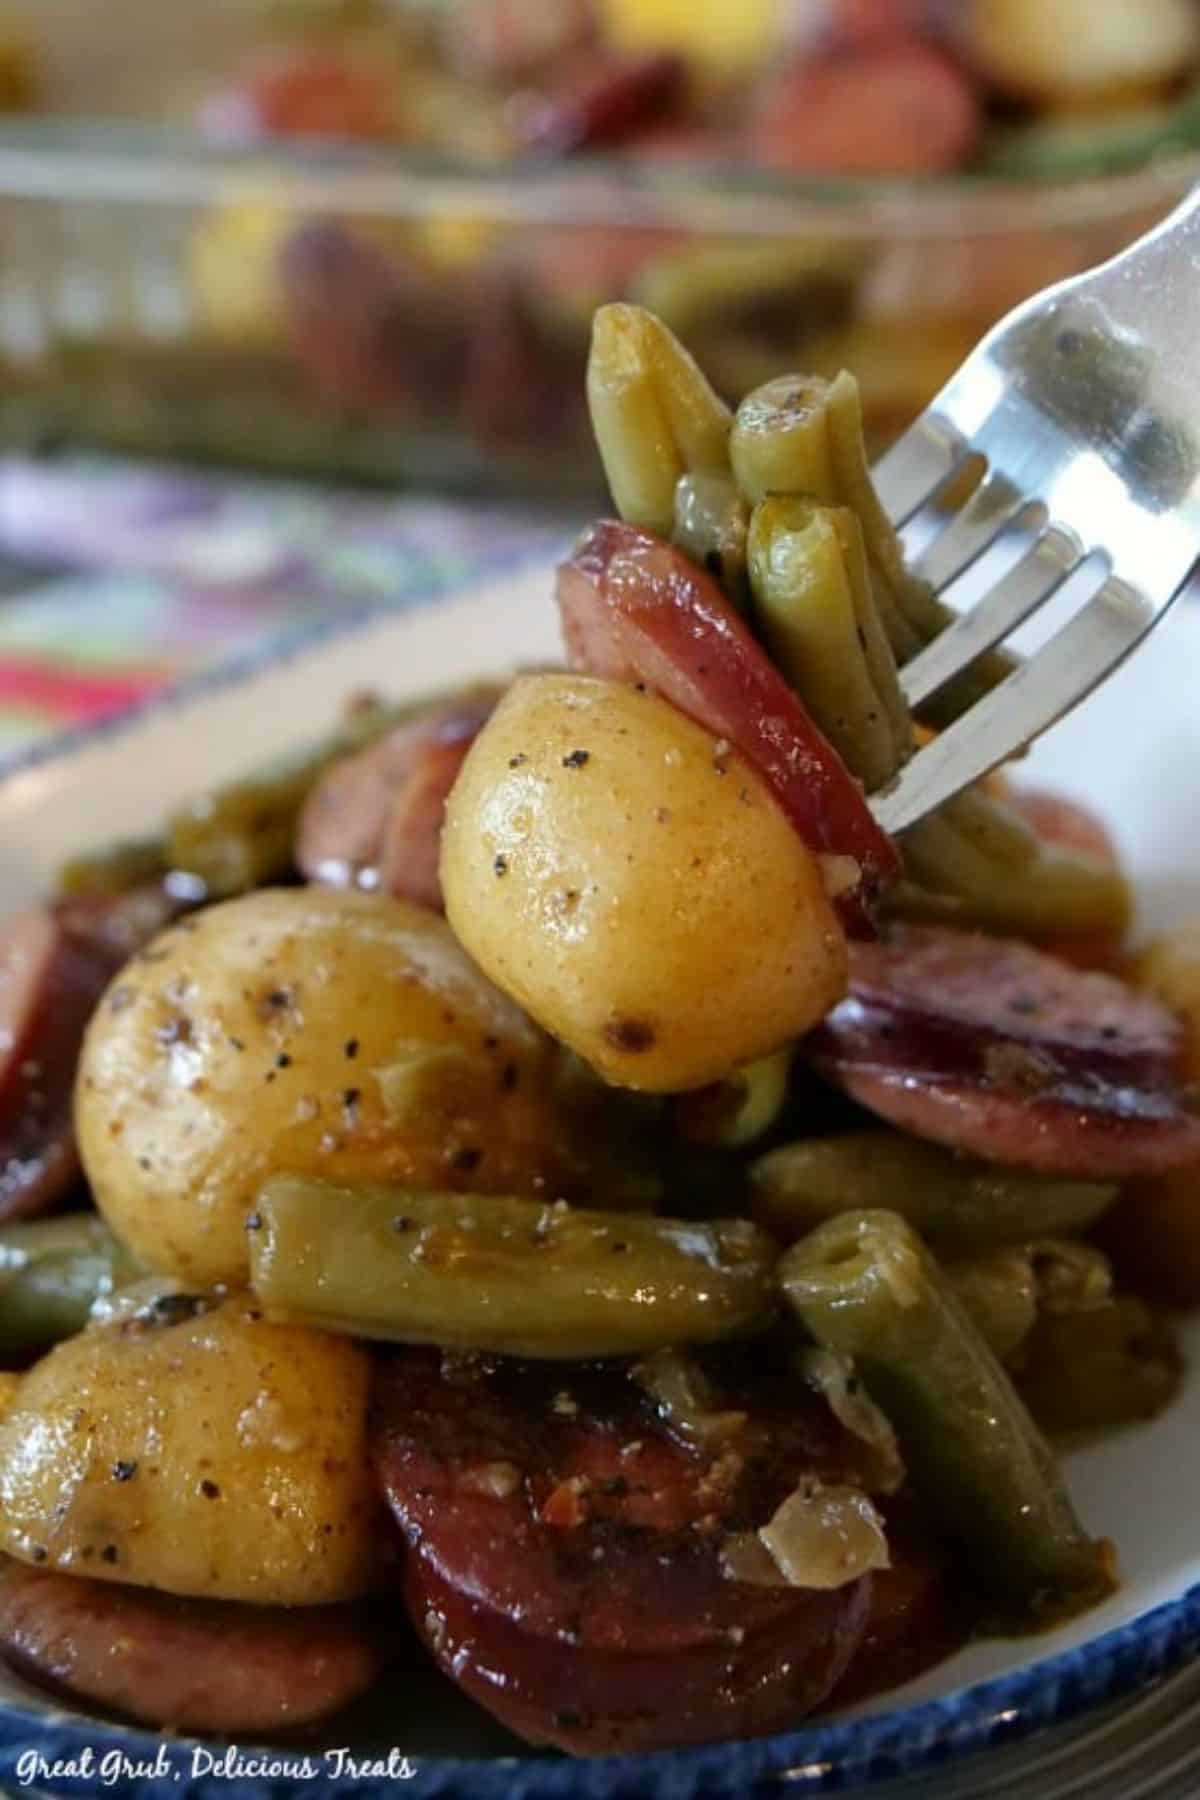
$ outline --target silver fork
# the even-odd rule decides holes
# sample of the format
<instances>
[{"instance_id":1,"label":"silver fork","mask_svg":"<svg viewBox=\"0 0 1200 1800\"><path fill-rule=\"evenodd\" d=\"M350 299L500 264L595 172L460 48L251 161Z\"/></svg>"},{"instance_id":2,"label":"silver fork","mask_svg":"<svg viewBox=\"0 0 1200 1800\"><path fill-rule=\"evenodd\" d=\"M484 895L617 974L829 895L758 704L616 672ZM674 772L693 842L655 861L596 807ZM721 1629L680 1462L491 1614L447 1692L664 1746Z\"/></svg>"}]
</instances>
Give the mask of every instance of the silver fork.
<instances>
[{"instance_id":1,"label":"silver fork","mask_svg":"<svg viewBox=\"0 0 1200 1800\"><path fill-rule=\"evenodd\" d=\"M908 763L894 783L871 800L877 819L890 833L902 830L1030 743L1099 685L1163 618L1200 558L1200 190L1198 186L1174 213L1120 256L1025 303L994 328L923 414L875 468L875 479L885 508L898 528L913 520L969 458L982 458L986 472L968 500L929 543L915 567L939 592L1020 523L1033 539L1015 567L900 671L909 704L919 706L1044 606L1084 565L1101 565L1084 603L1041 648Z\"/></svg>"}]
</instances>

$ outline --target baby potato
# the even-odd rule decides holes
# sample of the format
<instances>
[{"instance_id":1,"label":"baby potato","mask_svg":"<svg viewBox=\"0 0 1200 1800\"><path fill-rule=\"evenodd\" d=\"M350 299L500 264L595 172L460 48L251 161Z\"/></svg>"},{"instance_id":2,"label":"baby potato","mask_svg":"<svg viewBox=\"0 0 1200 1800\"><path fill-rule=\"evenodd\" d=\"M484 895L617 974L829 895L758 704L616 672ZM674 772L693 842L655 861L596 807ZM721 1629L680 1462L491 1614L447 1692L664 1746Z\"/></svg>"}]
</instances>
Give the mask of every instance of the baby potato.
<instances>
[{"instance_id":1,"label":"baby potato","mask_svg":"<svg viewBox=\"0 0 1200 1800\"><path fill-rule=\"evenodd\" d=\"M408 903L376 895L314 888L258 891L194 915L161 934L120 972L99 1006L84 1043L76 1092L76 1125L83 1163L99 1208L115 1233L146 1267L201 1287L248 1282L246 1222L261 1182L276 1173L482 1192L531 1194L558 1169L559 1127L548 1088L553 1049L531 1023L478 973L439 916Z\"/></svg>"},{"instance_id":2,"label":"baby potato","mask_svg":"<svg viewBox=\"0 0 1200 1800\"><path fill-rule=\"evenodd\" d=\"M550 1031L615 1084L657 1093L698 1087L778 1048L814 1025L845 990L848 954L817 865L755 772L740 757L665 701L635 688L579 675L542 674L518 680L476 740L450 798L442 846L441 875L448 916L461 942L489 975Z\"/></svg>"},{"instance_id":3,"label":"baby potato","mask_svg":"<svg viewBox=\"0 0 1200 1800\"><path fill-rule=\"evenodd\" d=\"M268 1324L248 1301L229 1301L209 1312L175 1295L122 1322L94 1327L58 1346L24 1376L14 1402L0 1421L0 1548L17 1559L99 1579L157 1588L169 1593L283 1606L315 1605L351 1599L368 1586L377 1542L377 1512L365 1448L370 1361L356 1345L306 1328Z\"/></svg>"},{"instance_id":4,"label":"baby potato","mask_svg":"<svg viewBox=\"0 0 1200 1800\"><path fill-rule=\"evenodd\" d=\"M958 26L968 55L986 79L1013 95L1063 101L1166 82L1183 73L1200 52L1200 20L1189 0L1080 0L972 0Z\"/></svg>"}]
</instances>

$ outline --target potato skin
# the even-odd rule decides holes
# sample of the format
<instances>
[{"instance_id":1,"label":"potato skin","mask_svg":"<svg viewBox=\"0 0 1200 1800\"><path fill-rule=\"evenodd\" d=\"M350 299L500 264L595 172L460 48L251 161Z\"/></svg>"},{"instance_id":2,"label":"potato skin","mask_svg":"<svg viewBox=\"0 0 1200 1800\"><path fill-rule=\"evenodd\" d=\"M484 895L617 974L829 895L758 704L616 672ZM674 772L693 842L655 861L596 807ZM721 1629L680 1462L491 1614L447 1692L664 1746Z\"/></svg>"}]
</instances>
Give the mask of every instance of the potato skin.
<instances>
[{"instance_id":1,"label":"potato skin","mask_svg":"<svg viewBox=\"0 0 1200 1800\"><path fill-rule=\"evenodd\" d=\"M528 1193L555 1170L559 1133L546 1078L551 1048L532 1024L473 967L440 917L410 904L381 896L313 889L265 890L210 908L163 933L119 974L101 1003L85 1040L76 1093L76 1124L83 1163L99 1208L115 1232L148 1267L201 1287L248 1282L245 1222L263 1179L280 1172L464 1190ZM388 1075L407 1060L438 1049L418 1104L400 1110Z\"/></svg>"},{"instance_id":2,"label":"potato skin","mask_svg":"<svg viewBox=\"0 0 1200 1800\"><path fill-rule=\"evenodd\" d=\"M1200 28L1188 0L1145 0L1133 7L1123 0L975 0L955 26L966 57L990 83L1015 96L1055 102L1149 88L1183 75L1200 45Z\"/></svg>"},{"instance_id":3,"label":"potato skin","mask_svg":"<svg viewBox=\"0 0 1200 1800\"><path fill-rule=\"evenodd\" d=\"M94 1327L58 1346L24 1376L14 1403L0 1422L0 1548L18 1559L90 1577L156 1588L174 1594L284 1606L309 1606L350 1599L368 1587L378 1542L378 1513L365 1450L370 1359L355 1344L304 1328L268 1324L246 1300L229 1300L214 1310L164 1323L138 1317Z\"/></svg>"},{"instance_id":4,"label":"potato skin","mask_svg":"<svg viewBox=\"0 0 1200 1800\"><path fill-rule=\"evenodd\" d=\"M700 1086L796 1037L816 1023L845 990L848 952L815 861L748 764L667 702L633 687L578 675L547 674L519 679L476 740L449 800L440 868L449 919L460 940L485 971L545 1027L615 1084L658 1093Z\"/></svg>"}]
</instances>

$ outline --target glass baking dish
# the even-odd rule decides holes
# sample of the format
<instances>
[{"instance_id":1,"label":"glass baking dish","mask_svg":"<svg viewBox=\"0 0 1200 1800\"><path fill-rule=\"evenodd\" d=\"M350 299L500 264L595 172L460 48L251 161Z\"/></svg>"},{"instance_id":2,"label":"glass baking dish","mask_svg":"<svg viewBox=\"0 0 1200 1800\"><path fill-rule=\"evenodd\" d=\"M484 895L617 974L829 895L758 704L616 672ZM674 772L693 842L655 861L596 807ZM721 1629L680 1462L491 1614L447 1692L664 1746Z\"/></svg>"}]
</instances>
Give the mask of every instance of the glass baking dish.
<instances>
[{"instance_id":1,"label":"glass baking dish","mask_svg":"<svg viewBox=\"0 0 1200 1800\"><path fill-rule=\"evenodd\" d=\"M957 178L925 183L813 184L717 169L601 160L477 170L415 153L292 141L250 151L218 149L164 128L20 119L0 127L0 438L10 449L89 443L154 454L390 483L405 482L574 498L598 484L585 416L582 378L591 312L599 301L626 296L654 307L682 334L718 385L732 396L788 367L859 374L872 438L881 445L925 403L989 323L1030 292L1114 252L1163 212L1194 178L1195 159L1175 154L1129 172L1046 187Z\"/></svg>"}]
</instances>

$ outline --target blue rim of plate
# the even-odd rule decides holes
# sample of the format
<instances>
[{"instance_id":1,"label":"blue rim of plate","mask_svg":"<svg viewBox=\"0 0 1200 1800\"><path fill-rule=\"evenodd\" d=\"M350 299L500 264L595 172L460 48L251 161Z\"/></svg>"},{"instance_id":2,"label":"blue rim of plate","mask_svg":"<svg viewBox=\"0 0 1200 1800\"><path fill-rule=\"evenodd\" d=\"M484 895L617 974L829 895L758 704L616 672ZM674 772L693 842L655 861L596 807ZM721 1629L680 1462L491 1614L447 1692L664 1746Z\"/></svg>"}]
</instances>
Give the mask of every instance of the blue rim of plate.
<instances>
[{"instance_id":1,"label":"blue rim of plate","mask_svg":"<svg viewBox=\"0 0 1200 1800\"><path fill-rule=\"evenodd\" d=\"M354 1800L456 1800L629 1800L652 1791L658 1800L736 1800L785 1785L793 1793L828 1793L936 1771L973 1753L1015 1742L1153 1686L1200 1651L1200 1585L1080 1646L927 1702L855 1719L812 1725L784 1735L681 1751L588 1759L420 1757L404 1779L370 1774L346 1777L192 1772L196 1749L219 1755L226 1747L190 1738L166 1738L140 1728L64 1712L51 1701L0 1702L0 1789L86 1799L119 1791L123 1800L161 1800L167 1787L182 1800L314 1800L354 1795ZM132 708L42 741L0 761L0 785L31 768L64 759L153 718L239 686L384 620L453 599L459 588L441 581L389 601L365 600L278 634L239 656L164 689ZM472 572L471 587L552 562L553 546L545 542L513 551ZM289 1748L238 1748L237 1757L268 1766L300 1761L307 1746ZM72 1763L89 1750L94 1760L89 1772L49 1774L43 1764ZM151 1765L164 1773L140 1773L128 1765ZM106 1757L122 1758L115 1781ZM22 1759L43 1758L33 1773Z\"/></svg>"},{"instance_id":2,"label":"blue rim of plate","mask_svg":"<svg viewBox=\"0 0 1200 1800\"><path fill-rule=\"evenodd\" d=\"M412 1775L300 1776L279 1767L304 1757L305 1747L236 1750L242 1769L262 1758L261 1772L193 1771L193 1753L199 1748L219 1757L224 1747L190 1739L171 1739L134 1728L8 1703L0 1704L0 1780L8 1794L30 1786L37 1794L85 1797L119 1791L124 1800L160 1800L167 1787L185 1800L302 1800L353 1795L356 1800L455 1800L629 1800L652 1792L658 1800L743 1800L779 1786L800 1794L828 1793L936 1771L970 1754L1007 1745L1150 1687L1200 1650L1200 1585L1081 1646L932 1701L858 1719L820 1724L770 1738L721 1744L695 1750L580 1760L561 1758L414 1758ZM29 1768L32 1752L51 1764L74 1760L90 1749L94 1766L76 1775ZM134 1765L157 1765L155 1773L139 1773ZM320 1766L320 1751L308 1752Z\"/></svg>"}]
</instances>

